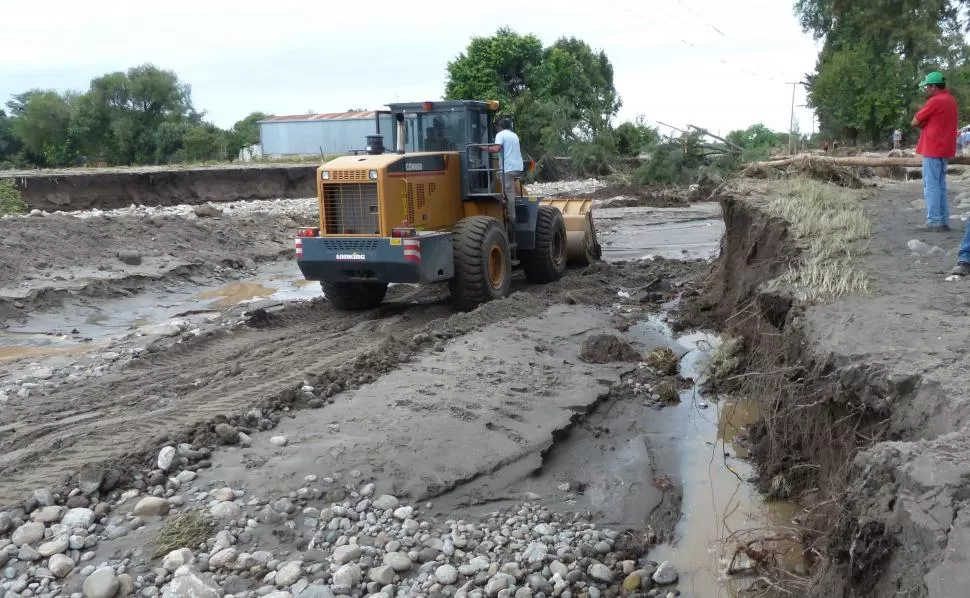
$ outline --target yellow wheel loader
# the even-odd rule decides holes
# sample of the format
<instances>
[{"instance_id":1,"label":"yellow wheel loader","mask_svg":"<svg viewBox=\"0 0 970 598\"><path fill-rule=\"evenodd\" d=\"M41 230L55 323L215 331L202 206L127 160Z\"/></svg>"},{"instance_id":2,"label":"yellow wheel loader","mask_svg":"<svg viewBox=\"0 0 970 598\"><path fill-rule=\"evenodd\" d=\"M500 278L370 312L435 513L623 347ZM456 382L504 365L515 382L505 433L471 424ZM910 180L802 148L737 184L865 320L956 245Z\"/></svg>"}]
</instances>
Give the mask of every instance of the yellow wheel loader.
<instances>
[{"instance_id":1,"label":"yellow wheel loader","mask_svg":"<svg viewBox=\"0 0 970 598\"><path fill-rule=\"evenodd\" d=\"M389 110L377 113L377 133L367 137L367 152L339 157L321 165L317 171L319 226L301 228L295 241L297 263L305 279L320 281L324 294L337 310L373 309L383 301L389 283L424 283L448 281L454 304L460 310L471 310L482 303L508 295L512 269L520 267L530 282L546 283L561 279L568 264L588 264L600 258L589 199L538 199L524 194L517 183L513 205L508 206L501 185L503 170L500 153L492 153L496 101L442 101L388 104ZM391 115L393 151L387 151L380 130L381 115Z\"/></svg>"}]
</instances>

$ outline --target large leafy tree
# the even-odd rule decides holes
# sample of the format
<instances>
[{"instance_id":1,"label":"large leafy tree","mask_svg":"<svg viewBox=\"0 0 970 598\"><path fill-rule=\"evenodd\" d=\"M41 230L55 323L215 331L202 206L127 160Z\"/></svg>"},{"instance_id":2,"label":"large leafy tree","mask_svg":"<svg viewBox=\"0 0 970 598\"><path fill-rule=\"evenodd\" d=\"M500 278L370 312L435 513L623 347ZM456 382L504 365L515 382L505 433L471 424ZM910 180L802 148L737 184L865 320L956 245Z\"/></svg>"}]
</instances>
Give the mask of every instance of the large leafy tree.
<instances>
[{"instance_id":1,"label":"large leafy tree","mask_svg":"<svg viewBox=\"0 0 970 598\"><path fill-rule=\"evenodd\" d=\"M76 145L71 128L71 115L70 96L63 96L52 90L32 90L15 96L7 105L14 117L11 123L11 130L20 142L24 154L33 163L42 165L59 166L69 164L76 154Z\"/></svg>"},{"instance_id":2,"label":"large leafy tree","mask_svg":"<svg viewBox=\"0 0 970 598\"><path fill-rule=\"evenodd\" d=\"M573 37L559 39L545 49L539 39L532 35L520 35L507 28L501 28L493 36L473 38L465 51L448 64L445 97L449 99L499 99L502 114L515 113L518 132L526 150L538 157L550 154L566 155L574 144L585 144L597 156L616 151L616 140L596 138L612 134L610 122L621 106L614 82L612 65L604 51L594 51L587 43Z\"/></svg>"},{"instance_id":3,"label":"large leafy tree","mask_svg":"<svg viewBox=\"0 0 970 598\"><path fill-rule=\"evenodd\" d=\"M846 136L854 140L861 136L874 140L885 140L894 127L905 126L921 99L917 87L918 80L926 71L939 68L948 73L954 90L963 105L970 99L970 89L959 77L965 73L968 51L962 33L967 28L966 11L970 0L870 0L864 3L845 0L796 0L795 10L805 31L824 42L814 73L807 77L809 102L819 114L821 130L827 134Z\"/></svg>"}]
</instances>

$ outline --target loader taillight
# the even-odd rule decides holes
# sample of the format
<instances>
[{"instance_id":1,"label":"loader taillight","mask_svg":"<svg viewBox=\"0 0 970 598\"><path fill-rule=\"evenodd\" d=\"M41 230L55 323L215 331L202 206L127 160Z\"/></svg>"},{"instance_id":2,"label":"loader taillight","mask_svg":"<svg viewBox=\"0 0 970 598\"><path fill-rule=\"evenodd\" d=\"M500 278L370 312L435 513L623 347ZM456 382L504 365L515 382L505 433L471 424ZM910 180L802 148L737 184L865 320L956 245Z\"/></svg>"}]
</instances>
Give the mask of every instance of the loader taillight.
<instances>
[{"instance_id":1,"label":"loader taillight","mask_svg":"<svg viewBox=\"0 0 970 598\"><path fill-rule=\"evenodd\" d=\"M421 246L419 239L404 239L402 243L404 259L410 262L421 262Z\"/></svg>"},{"instance_id":2,"label":"loader taillight","mask_svg":"<svg viewBox=\"0 0 970 598\"><path fill-rule=\"evenodd\" d=\"M297 237L315 237L319 236L320 229L316 227L302 227L298 229Z\"/></svg>"},{"instance_id":3,"label":"loader taillight","mask_svg":"<svg viewBox=\"0 0 970 598\"><path fill-rule=\"evenodd\" d=\"M392 229L391 233L391 237L396 238L402 238L417 237L417 230L412 227L398 227Z\"/></svg>"},{"instance_id":4,"label":"loader taillight","mask_svg":"<svg viewBox=\"0 0 970 598\"><path fill-rule=\"evenodd\" d=\"M299 237L295 241L295 255L298 259L303 256L303 252L302 241Z\"/></svg>"}]
</instances>

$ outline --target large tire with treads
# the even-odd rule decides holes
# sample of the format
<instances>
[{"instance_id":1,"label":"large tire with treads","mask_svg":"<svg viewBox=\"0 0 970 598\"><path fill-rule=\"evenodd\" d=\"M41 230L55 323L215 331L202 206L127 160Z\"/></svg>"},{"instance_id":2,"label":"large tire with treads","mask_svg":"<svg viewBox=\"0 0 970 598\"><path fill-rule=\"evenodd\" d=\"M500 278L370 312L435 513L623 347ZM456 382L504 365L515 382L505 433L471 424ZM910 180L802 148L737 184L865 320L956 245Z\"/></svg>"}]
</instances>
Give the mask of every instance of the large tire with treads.
<instances>
[{"instance_id":1,"label":"large tire with treads","mask_svg":"<svg viewBox=\"0 0 970 598\"><path fill-rule=\"evenodd\" d=\"M386 294L389 284L385 282L321 282L321 287L328 301L337 309L343 311L357 311L375 308L381 304Z\"/></svg>"},{"instance_id":2,"label":"large tire with treads","mask_svg":"<svg viewBox=\"0 0 970 598\"><path fill-rule=\"evenodd\" d=\"M559 280L565 274L567 259L567 243L565 221L559 209L551 206L539 206L535 235L535 249L521 251L521 265L528 281L535 283L543 284Z\"/></svg>"},{"instance_id":3,"label":"large tire with treads","mask_svg":"<svg viewBox=\"0 0 970 598\"><path fill-rule=\"evenodd\" d=\"M508 241L504 228L497 219L485 216L472 216L460 220L453 229L454 275L449 284L452 300L456 308L462 311L469 311L481 304L508 295L511 279L511 259Z\"/></svg>"}]
</instances>

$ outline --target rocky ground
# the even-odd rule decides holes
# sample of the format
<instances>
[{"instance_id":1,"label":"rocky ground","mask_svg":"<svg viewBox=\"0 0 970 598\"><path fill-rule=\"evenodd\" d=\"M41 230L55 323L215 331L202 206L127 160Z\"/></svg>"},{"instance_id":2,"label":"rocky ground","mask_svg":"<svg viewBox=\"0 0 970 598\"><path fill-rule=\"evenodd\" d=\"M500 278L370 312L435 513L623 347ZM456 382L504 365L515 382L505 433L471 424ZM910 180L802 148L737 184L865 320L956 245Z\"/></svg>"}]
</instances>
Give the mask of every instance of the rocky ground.
<instances>
[{"instance_id":1,"label":"rocky ground","mask_svg":"<svg viewBox=\"0 0 970 598\"><path fill-rule=\"evenodd\" d=\"M624 331L691 286L707 269L706 263L649 259L572 271L559 283L535 287L516 277L512 296L465 315L452 312L444 287L393 287L381 309L355 314L336 313L321 299L277 305L264 302L198 314L71 353L18 357L0 369L0 596L358 596L593 597L631 593L650 596L679 595L677 570L646 558L648 547L669 535L679 516L679 490L657 482L662 464L632 431L602 436L613 420L649 417L677 399L664 392L667 375L638 363L653 346ZM312 199L29 215L0 221L6 261L0 268L0 293L7 323L43 318L79 297L94 301L151 299L161 286L205 276L237 278L289 252L293 227L316 215ZM600 358L583 340L613 334L623 349ZM604 464L594 472L575 468L572 450ZM590 189L588 182L537 189L541 195ZM618 463L610 454L639 446L637 460Z\"/></svg>"}]
</instances>

